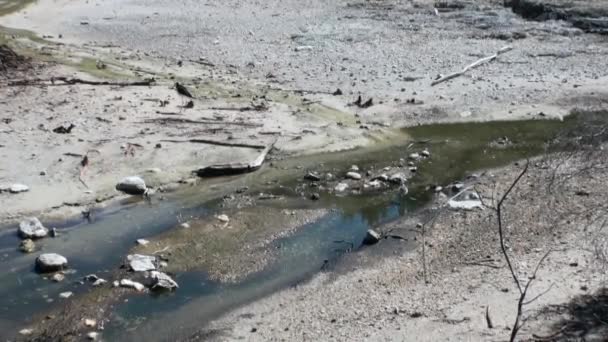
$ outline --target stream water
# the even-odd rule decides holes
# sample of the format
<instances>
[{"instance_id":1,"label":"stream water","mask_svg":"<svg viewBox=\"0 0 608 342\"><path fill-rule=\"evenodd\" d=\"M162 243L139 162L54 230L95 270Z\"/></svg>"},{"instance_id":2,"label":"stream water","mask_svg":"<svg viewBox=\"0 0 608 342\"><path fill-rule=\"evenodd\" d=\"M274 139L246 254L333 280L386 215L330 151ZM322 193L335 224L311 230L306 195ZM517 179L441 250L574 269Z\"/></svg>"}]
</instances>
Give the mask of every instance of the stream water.
<instances>
[{"instance_id":1,"label":"stream water","mask_svg":"<svg viewBox=\"0 0 608 342\"><path fill-rule=\"evenodd\" d=\"M235 284L224 284L211 281L203 271L177 274L175 278L181 287L173 293L160 295L134 295L115 306L103 333L104 338L111 341L126 340L169 340L181 336L187 336L205 323L234 308L281 289L301 282L322 269L325 264L349 251L359 249L367 229L384 224L410 214L426 204L433 195L426 187L430 184L448 184L478 170L502 165L551 150L547 143L556 135L579 126L584 116L568 116L564 121L532 120L513 122L498 122L428 125L403 129L403 140L390 146L311 156L275 162L254 174L207 182L173 195L162 201L131 200L93 213L91 221L76 219L64 222L43 222L48 226L59 227L60 236L39 241L37 253L23 254L17 250L19 240L12 226L0 231L0 339L8 339L20 329L29 324L32 316L48 310L66 300L76 300L91 287L75 282L91 272L108 280L138 238L151 237L175 227L183 217L204 218L214 214L220 202L215 196L203 195L202 188L235 189L246 184L251 185L250 192L259 191L282 194L287 200L258 205L271 205L287 208L310 207L334 209L318 220L298 229L294 234L273 243L279 252L271 265ZM418 174L407 183L411 193L404 197L393 192L368 195L337 196L322 192L320 201L314 202L297 195L295 189L307 170L342 173L355 163L363 170L393 165L412 152L421 150L423 146L431 151L432 157L420 164ZM34 260L40 251L59 253L67 257L75 273L68 275L66 281L54 283L34 272ZM71 299L59 299L58 294L67 291L75 292Z\"/></svg>"}]
</instances>

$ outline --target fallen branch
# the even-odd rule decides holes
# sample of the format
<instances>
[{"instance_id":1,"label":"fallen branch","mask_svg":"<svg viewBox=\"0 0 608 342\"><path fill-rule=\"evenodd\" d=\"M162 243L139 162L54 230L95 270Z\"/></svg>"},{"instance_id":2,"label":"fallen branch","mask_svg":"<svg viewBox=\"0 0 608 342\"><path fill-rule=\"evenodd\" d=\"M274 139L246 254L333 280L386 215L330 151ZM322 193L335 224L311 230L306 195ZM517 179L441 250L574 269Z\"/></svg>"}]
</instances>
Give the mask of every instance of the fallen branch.
<instances>
[{"instance_id":1,"label":"fallen branch","mask_svg":"<svg viewBox=\"0 0 608 342\"><path fill-rule=\"evenodd\" d=\"M275 142L267 146L260 154L256 159L249 163L238 163L220 164L208 166L197 170L196 173L199 177L210 177L232 175L240 174L245 173L249 173L257 170L261 167L265 160L267 155L273 147L276 142Z\"/></svg>"},{"instance_id":2,"label":"fallen branch","mask_svg":"<svg viewBox=\"0 0 608 342\"><path fill-rule=\"evenodd\" d=\"M199 143L213 145L233 147L238 147L258 149L263 149L267 147L264 145L260 145L241 143L232 143L214 140L204 139L198 139L178 140L164 139L160 141L162 142L183 143Z\"/></svg>"},{"instance_id":3,"label":"fallen branch","mask_svg":"<svg viewBox=\"0 0 608 342\"><path fill-rule=\"evenodd\" d=\"M441 83L460 76L464 74L468 71L481 65L487 62L489 62L495 59L500 55L507 52L512 50L514 48L507 46L502 48L492 55L478 60L475 62L467 66L461 71L450 74L442 77L432 82L430 86L434 86Z\"/></svg>"},{"instance_id":4,"label":"fallen branch","mask_svg":"<svg viewBox=\"0 0 608 342\"><path fill-rule=\"evenodd\" d=\"M145 123L159 123L163 124L170 123L176 123L199 124L209 124L228 125L250 127L262 127L262 124L257 124L241 122L231 122L211 120L194 120L179 118L175 118L170 117L166 118L161 118L147 119L142 122Z\"/></svg>"},{"instance_id":5,"label":"fallen branch","mask_svg":"<svg viewBox=\"0 0 608 342\"><path fill-rule=\"evenodd\" d=\"M149 86L155 83L155 79L152 78L141 81L122 82L106 81L95 81L85 80L77 78L59 77L53 77L49 80L39 79L27 79L8 82L8 86L16 86L39 85L55 85L53 86L66 85L82 84L91 85L99 85L118 86L122 87L131 86ZM55 82L62 82L58 84Z\"/></svg>"}]
</instances>

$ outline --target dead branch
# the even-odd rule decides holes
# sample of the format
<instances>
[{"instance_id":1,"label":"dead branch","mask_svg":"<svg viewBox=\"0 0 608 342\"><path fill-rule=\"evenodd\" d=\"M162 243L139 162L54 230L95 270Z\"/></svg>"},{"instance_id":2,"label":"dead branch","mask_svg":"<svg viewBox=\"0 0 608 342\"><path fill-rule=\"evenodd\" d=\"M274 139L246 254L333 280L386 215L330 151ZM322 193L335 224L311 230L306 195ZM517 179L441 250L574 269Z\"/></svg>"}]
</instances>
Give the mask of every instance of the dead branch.
<instances>
[{"instance_id":1,"label":"dead branch","mask_svg":"<svg viewBox=\"0 0 608 342\"><path fill-rule=\"evenodd\" d=\"M145 123L159 123L163 124L172 123L176 123L199 124L206 124L227 125L248 127L262 127L262 124L258 124L242 122L235 122L231 121L231 122L211 120L194 120L179 118L175 118L169 117L167 118L159 118L147 119L142 122Z\"/></svg>"},{"instance_id":2,"label":"dead branch","mask_svg":"<svg viewBox=\"0 0 608 342\"><path fill-rule=\"evenodd\" d=\"M494 328L493 327L493 322L492 322L489 310L489 306L487 306L485 315L487 326L490 329Z\"/></svg>"},{"instance_id":3,"label":"dead branch","mask_svg":"<svg viewBox=\"0 0 608 342\"><path fill-rule=\"evenodd\" d=\"M202 168L195 171L196 174L200 177L211 177L218 176L233 175L252 172L257 170L261 167L265 160L267 155L272 149L277 141L275 141L264 149L256 159L249 163L234 163L213 165Z\"/></svg>"},{"instance_id":4,"label":"dead branch","mask_svg":"<svg viewBox=\"0 0 608 342\"><path fill-rule=\"evenodd\" d=\"M43 79L28 79L12 81L8 82L8 86L18 86L41 85L53 86L68 85L80 84L91 85L97 85L118 86L122 87L131 86L150 86L155 83L155 79L151 78L140 81L128 81L124 82L104 81L95 81L85 80L77 78L59 77L53 77L47 80Z\"/></svg>"},{"instance_id":5,"label":"dead branch","mask_svg":"<svg viewBox=\"0 0 608 342\"><path fill-rule=\"evenodd\" d=\"M198 139L178 140L164 139L160 141L162 142L183 143L199 143L213 145L221 146L236 147L248 148L257 149L262 149L266 148L266 145L260 145L241 143L232 143L214 140L204 139Z\"/></svg>"},{"instance_id":6,"label":"dead branch","mask_svg":"<svg viewBox=\"0 0 608 342\"><path fill-rule=\"evenodd\" d=\"M467 66L462 70L442 77L432 82L430 86L434 86L441 83L460 76L466 73L466 72L483 64L494 60L500 55L512 50L513 48L509 46L505 46L499 50L494 54L490 56L482 58Z\"/></svg>"}]
</instances>

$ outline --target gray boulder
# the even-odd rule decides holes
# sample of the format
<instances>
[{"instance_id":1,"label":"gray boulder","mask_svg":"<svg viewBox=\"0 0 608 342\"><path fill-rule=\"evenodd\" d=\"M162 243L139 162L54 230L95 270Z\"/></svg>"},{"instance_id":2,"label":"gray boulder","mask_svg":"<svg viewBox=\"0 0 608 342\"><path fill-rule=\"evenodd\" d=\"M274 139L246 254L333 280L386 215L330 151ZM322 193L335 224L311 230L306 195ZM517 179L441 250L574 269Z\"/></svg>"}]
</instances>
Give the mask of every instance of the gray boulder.
<instances>
[{"instance_id":1,"label":"gray boulder","mask_svg":"<svg viewBox=\"0 0 608 342\"><path fill-rule=\"evenodd\" d=\"M152 288L154 290L173 290L179 287L177 283L169 276L165 273L156 271L152 271L150 274L153 281Z\"/></svg>"},{"instance_id":2,"label":"gray boulder","mask_svg":"<svg viewBox=\"0 0 608 342\"><path fill-rule=\"evenodd\" d=\"M18 231L20 236L24 239L31 239L42 238L48 235L49 231L46 227L44 227L40 221L36 217L32 217L24 220L20 222Z\"/></svg>"},{"instance_id":3,"label":"gray boulder","mask_svg":"<svg viewBox=\"0 0 608 342\"><path fill-rule=\"evenodd\" d=\"M130 195L142 195L146 192L147 188L145 181L141 178L137 176L130 176L122 179L116 186L116 190L123 192Z\"/></svg>"},{"instance_id":4,"label":"gray boulder","mask_svg":"<svg viewBox=\"0 0 608 342\"><path fill-rule=\"evenodd\" d=\"M54 272L59 271L67 267L68 261L65 257L55 253L46 253L40 255L36 260L36 267L39 272L43 273Z\"/></svg>"},{"instance_id":5,"label":"gray boulder","mask_svg":"<svg viewBox=\"0 0 608 342\"><path fill-rule=\"evenodd\" d=\"M129 265L130 269L136 272L152 271L156 269L155 261L156 263L156 257L152 256L136 254L132 255L128 255L127 258Z\"/></svg>"}]
</instances>

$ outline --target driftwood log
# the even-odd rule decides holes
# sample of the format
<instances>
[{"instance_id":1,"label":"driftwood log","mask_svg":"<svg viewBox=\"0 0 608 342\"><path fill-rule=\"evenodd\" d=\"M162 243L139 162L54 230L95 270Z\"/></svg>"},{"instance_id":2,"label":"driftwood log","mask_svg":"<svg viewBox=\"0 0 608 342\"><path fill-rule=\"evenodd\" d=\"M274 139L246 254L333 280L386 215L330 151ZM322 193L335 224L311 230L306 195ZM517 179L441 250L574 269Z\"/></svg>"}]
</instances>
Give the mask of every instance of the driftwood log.
<instances>
[{"instance_id":1,"label":"driftwood log","mask_svg":"<svg viewBox=\"0 0 608 342\"><path fill-rule=\"evenodd\" d=\"M505 46L499 50L494 54L490 56L482 58L467 66L462 70L439 78L431 83L431 87L441 83L460 76L466 73L466 72L483 64L491 61L495 59L500 55L512 50L513 48L510 46Z\"/></svg>"},{"instance_id":2,"label":"driftwood log","mask_svg":"<svg viewBox=\"0 0 608 342\"><path fill-rule=\"evenodd\" d=\"M248 163L238 163L218 164L209 166L199 169L195 171L198 176L204 178L213 177L242 174L247 173L253 172L259 169L263 164L265 160L267 155L273 147L275 143L272 143L262 150L256 159Z\"/></svg>"}]
</instances>

